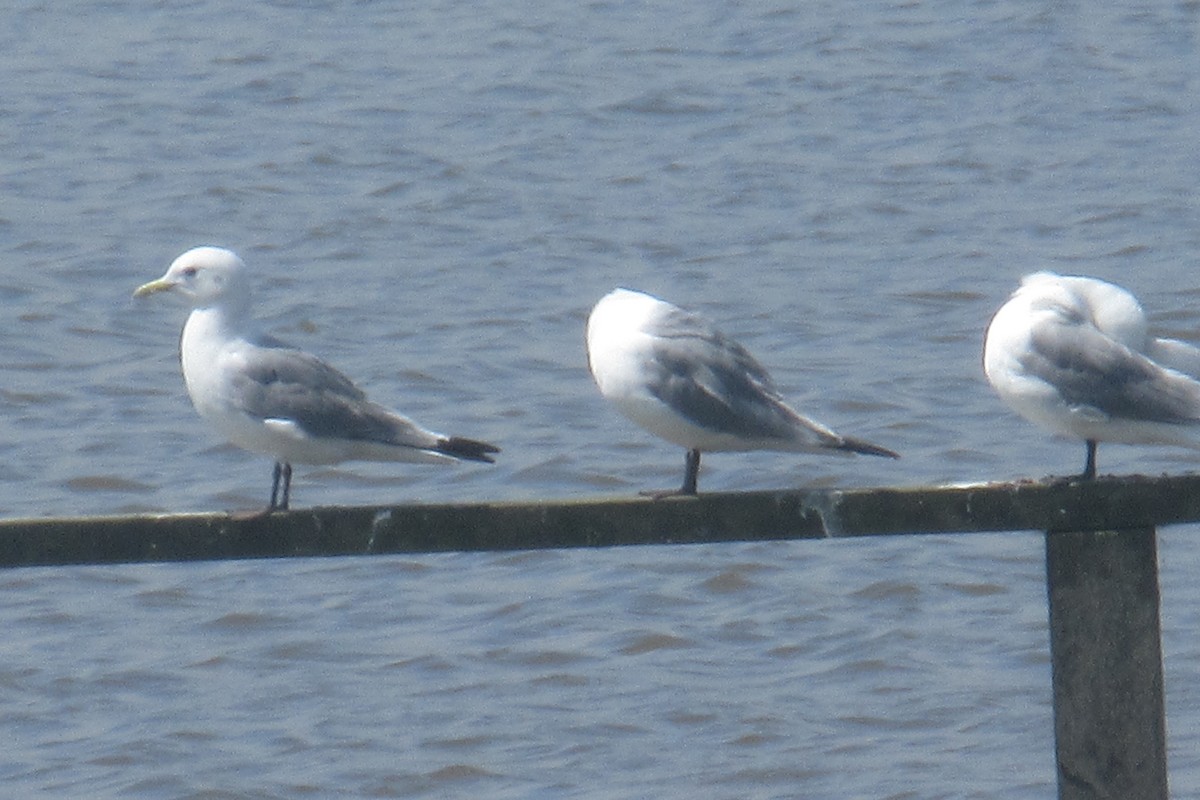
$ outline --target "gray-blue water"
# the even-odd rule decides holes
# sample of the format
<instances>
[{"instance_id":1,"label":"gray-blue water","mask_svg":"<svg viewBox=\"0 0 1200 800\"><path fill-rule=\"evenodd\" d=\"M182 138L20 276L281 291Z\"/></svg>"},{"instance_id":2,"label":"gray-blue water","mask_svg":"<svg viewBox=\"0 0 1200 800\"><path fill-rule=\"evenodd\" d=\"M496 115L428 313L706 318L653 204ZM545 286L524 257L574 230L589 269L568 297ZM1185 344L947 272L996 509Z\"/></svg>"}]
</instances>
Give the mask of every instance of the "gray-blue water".
<instances>
[{"instance_id":1,"label":"gray-blue water","mask_svg":"<svg viewBox=\"0 0 1200 800\"><path fill-rule=\"evenodd\" d=\"M603 403L586 372L581 331L589 306L616 284L640 288L706 313L755 352L796 405L830 426L902 451L903 461L721 454L705 459L701 490L976 481L1079 471L1084 447L1043 435L1005 410L983 381L978 361L985 322L1025 273L1042 267L1118 280L1140 295L1160 330L1189 339L1200 335L1197 3L615 2L235 3L224 0L152 4L86 2L10 4L0 31L0 338L0 514L6 517L247 508L266 502L271 464L222 444L192 413L175 360L183 307L128 297L187 247L210 242L236 248L255 270L259 313L271 331L334 362L378 398L433 428L497 442L505 450L494 468L362 464L297 470L292 502L307 505L597 496L677 485L683 454L634 428ZM1041 538L1023 534L604 551L27 570L0 573L0 780L12 797L171 798L417 797L1046 798L1055 790ZM1171 779L1178 797L1200 793L1200 591L1194 529L1160 535ZM1101 446L1102 472L1192 471L1195 455L1165 448Z\"/></svg>"}]
</instances>

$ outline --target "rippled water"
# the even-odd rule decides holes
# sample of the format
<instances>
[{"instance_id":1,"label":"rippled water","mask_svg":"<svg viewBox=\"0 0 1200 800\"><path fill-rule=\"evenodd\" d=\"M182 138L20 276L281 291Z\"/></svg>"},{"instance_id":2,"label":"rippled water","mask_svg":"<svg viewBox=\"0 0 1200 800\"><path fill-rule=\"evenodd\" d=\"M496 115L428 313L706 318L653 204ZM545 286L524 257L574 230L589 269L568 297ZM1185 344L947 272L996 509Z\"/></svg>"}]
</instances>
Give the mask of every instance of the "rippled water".
<instances>
[{"instance_id":1,"label":"rippled water","mask_svg":"<svg viewBox=\"0 0 1200 800\"><path fill-rule=\"evenodd\" d=\"M1138 293L1162 331L1197 339L1197 4L1058 4L468 3L443 1L414 8L342 3L18 4L0 35L9 88L0 111L0 372L0 514L7 517L248 507L266 500L270 464L222 444L193 416L174 354L183 308L128 298L186 248L206 241L237 248L256 271L259 311L273 332L334 361L378 398L434 428L498 442L505 450L497 466L432 469L396 464L297 469L297 505L581 496L675 485L683 455L627 425L594 392L583 361L582 326L590 305L614 285L636 286L705 312L754 350L796 404L836 428L902 451L903 461L736 454L706 458L701 488L905 484L1034 476L1080 469L1083 447L1041 435L1001 408L979 373L982 328L1022 274L1042 266L1118 280ZM0 777L15 794L103 797L485 796L490 797L1048 797L1054 786L1041 538L1014 535L606 551L15 571L0 575L5 642L0 673L0 716L7 740ZM1200 787L1194 530L1161 535L1171 779L1179 797ZM1194 469L1189 452L1102 446L1101 470L1151 473Z\"/></svg>"}]
</instances>

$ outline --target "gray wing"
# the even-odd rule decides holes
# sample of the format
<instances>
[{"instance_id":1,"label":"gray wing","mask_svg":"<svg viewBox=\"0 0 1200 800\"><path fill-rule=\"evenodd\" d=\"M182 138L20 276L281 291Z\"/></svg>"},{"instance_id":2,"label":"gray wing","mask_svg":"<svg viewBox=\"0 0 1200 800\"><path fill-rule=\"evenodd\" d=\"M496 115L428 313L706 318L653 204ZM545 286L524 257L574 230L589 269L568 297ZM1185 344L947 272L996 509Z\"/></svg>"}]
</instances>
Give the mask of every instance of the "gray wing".
<instances>
[{"instance_id":1,"label":"gray wing","mask_svg":"<svg viewBox=\"0 0 1200 800\"><path fill-rule=\"evenodd\" d=\"M793 433L798 417L783 401L766 371L743 346L725 336L702 318L678 308L672 308L658 319L650 331L656 338L652 362L649 367L648 383L651 393L696 425L712 430L747 438L787 438Z\"/></svg>"},{"instance_id":2,"label":"gray wing","mask_svg":"<svg viewBox=\"0 0 1200 800\"><path fill-rule=\"evenodd\" d=\"M1037 326L1031 334L1032 350L1021 362L1027 372L1053 385L1067 403L1074 405L1095 407L1109 416L1141 421L1183 424L1200 421L1200 384L1176 373L1165 370L1144 356L1114 341L1087 324L1067 324L1056 323Z\"/></svg>"},{"instance_id":3,"label":"gray wing","mask_svg":"<svg viewBox=\"0 0 1200 800\"><path fill-rule=\"evenodd\" d=\"M265 340L248 358L247 368L233 379L236 401L246 413L260 419L285 419L293 421L310 436L369 441L426 449L436 447L439 439L403 417L366 399L364 392L345 376L313 355L278 344L273 340Z\"/></svg>"}]
</instances>

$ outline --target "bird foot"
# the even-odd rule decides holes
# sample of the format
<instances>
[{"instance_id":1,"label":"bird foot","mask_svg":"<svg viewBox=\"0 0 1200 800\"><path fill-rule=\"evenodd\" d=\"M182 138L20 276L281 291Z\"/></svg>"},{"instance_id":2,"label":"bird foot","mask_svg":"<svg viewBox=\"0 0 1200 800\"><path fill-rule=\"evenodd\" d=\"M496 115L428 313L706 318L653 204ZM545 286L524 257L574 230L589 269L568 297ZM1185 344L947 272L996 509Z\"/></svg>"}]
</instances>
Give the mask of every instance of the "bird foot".
<instances>
[{"instance_id":1,"label":"bird foot","mask_svg":"<svg viewBox=\"0 0 1200 800\"><path fill-rule=\"evenodd\" d=\"M264 519L277 512L287 512L287 507L269 507L258 509L252 509L229 512L229 517L234 520L239 521L247 521L260 519Z\"/></svg>"},{"instance_id":2,"label":"bird foot","mask_svg":"<svg viewBox=\"0 0 1200 800\"><path fill-rule=\"evenodd\" d=\"M645 497L656 501L676 497L696 497L697 493L694 491L689 492L681 489L671 489L667 490L649 490L639 491L639 496Z\"/></svg>"}]
</instances>

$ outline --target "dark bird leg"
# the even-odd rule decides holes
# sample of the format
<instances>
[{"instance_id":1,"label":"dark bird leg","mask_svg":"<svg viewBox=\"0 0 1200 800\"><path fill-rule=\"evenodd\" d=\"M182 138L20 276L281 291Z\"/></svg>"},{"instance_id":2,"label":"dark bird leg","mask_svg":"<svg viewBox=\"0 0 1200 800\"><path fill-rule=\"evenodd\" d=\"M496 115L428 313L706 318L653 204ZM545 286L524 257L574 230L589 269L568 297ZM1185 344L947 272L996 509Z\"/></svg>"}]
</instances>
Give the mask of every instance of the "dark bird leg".
<instances>
[{"instance_id":1,"label":"dark bird leg","mask_svg":"<svg viewBox=\"0 0 1200 800\"><path fill-rule=\"evenodd\" d=\"M274 465L273 476L273 482L270 503L267 510L268 513L278 510L287 510L290 496L290 484L292 473L291 464L277 461ZM282 496L279 495L282 482Z\"/></svg>"},{"instance_id":2,"label":"dark bird leg","mask_svg":"<svg viewBox=\"0 0 1200 800\"><path fill-rule=\"evenodd\" d=\"M292 466L285 462L283 466L283 478L282 499L280 505L280 510L287 510L289 507L290 493L290 486L292 475Z\"/></svg>"},{"instance_id":3,"label":"dark bird leg","mask_svg":"<svg viewBox=\"0 0 1200 800\"><path fill-rule=\"evenodd\" d=\"M697 485L701 451L697 449L691 449L686 452L684 481L680 489L676 490L644 491L639 494L656 500L670 497L683 496L695 496L697 492Z\"/></svg>"},{"instance_id":4,"label":"dark bird leg","mask_svg":"<svg viewBox=\"0 0 1200 800\"><path fill-rule=\"evenodd\" d=\"M1080 477L1084 480L1094 480L1096 476L1096 463L1097 441L1090 439L1086 441L1087 454L1084 471Z\"/></svg>"},{"instance_id":5,"label":"dark bird leg","mask_svg":"<svg viewBox=\"0 0 1200 800\"><path fill-rule=\"evenodd\" d=\"M274 463L271 496L269 505L263 510L231 512L231 517L240 520L254 520L266 517L277 511L284 511L288 510L292 469L290 464L278 461Z\"/></svg>"},{"instance_id":6,"label":"dark bird leg","mask_svg":"<svg viewBox=\"0 0 1200 800\"><path fill-rule=\"evenodd\" d=\"M679 492L682 495L697 495L698 474L701 456L701 451L697 449L692 449L687 451L685 459L685 474L683 483Z\"/></svg>"}]
</instances>

